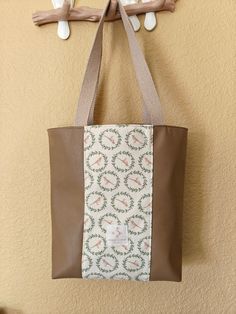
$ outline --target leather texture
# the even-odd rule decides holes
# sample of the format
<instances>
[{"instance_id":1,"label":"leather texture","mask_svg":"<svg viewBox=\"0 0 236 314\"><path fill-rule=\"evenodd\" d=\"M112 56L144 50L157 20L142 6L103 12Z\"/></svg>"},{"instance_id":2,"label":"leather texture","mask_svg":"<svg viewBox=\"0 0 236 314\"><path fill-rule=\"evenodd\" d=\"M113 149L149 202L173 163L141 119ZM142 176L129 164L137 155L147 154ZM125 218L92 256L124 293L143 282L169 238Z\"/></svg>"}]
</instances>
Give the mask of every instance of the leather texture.
<instances>
[{"instance_id":1,"label":"leather texture","mask_svg":"<svg viewBox=\"0 0 236 314\"><path fill-rule=\"evenodd\" d=\"M80 278L82 274L81 269L82 236L83 232L84 216L84 189L83 166L83 135L84 131L83 128L78 127L74 128L58 128L49 130L50 159L51 179L51 206L52 228L52 278L76 277Z\"/></svg>"},{"instance_id":2,"label":"leather texture","mask_svg":"<svg viewBox=\"0 0 236 314\"><path fill-rule=\"evenodd\" d=\"M49 138L51 175L51 203L52 225L52 278L81 278L81 270L84 212L84 189L83 166L83 138L84 128L80 127L63 127L48 130ZM167 126L154 126L154 134L153 150L154 154L153 185L153 211L151 267L151 273L150 280L181 281L181 245L183 188L186 150L187 136L187 129L179 127Z\"/></svg>"},{"instance_id":3,"label":"leather texture","mask_svg":"<svg viewBox=\"0 0 236 314\"><path fill-rule=\"evenodd\" d=\"M153 137L154 141L153 146L154 159L153 170L153 207L152 230L152 240L151 269L150 280L181 281L182 269L182 212L183 202L184 180L186 153L187 139L187 129L179 127L161 126L155 126Z\"/></svg>"}]
</instances>

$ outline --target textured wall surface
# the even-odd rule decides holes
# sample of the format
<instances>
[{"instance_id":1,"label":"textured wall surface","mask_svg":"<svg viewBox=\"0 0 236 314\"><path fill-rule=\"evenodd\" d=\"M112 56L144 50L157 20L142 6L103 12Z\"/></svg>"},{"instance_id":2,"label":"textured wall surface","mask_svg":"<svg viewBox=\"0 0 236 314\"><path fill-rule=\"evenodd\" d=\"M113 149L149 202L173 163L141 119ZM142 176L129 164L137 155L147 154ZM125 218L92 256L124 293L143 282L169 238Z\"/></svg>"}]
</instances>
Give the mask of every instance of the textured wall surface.
<instances>
[{"instance_id":1,"label":"textured wall surface","mask_svg":"<svg viewBox=\"0 0 236 314\"><path fill-rule=\"evenodd\" d=\"M71 23L72 37L65 42L56 38L56 24L37 28L32 24L31 13L38 9L48 9L52 6L49 0L34 1L30 0L1 0L0 61L0 171L1 177L0 194L1 202L0 221L0 313L34 314L39 313L82 313L236 313L235 278L235 213L236 195L235 190L236 86L236 1L179 0L175 14L164 12L159 15L159 27L152 33L141 30L137 35L158 88L168 124L188 126L189 134L184 211L183 252L183 283L154 282L148 283L71 280L51 280L51 252L49 164L47 128L72 124L87 58L97 25L92 23ZM125 39L120 22L106 25L103 66L96 112L97 121L101 123L126 122L140 122L140 97L135 80ZM105 0L82 0L80 4L102 7Z\"/></svg>"}]
</instances>

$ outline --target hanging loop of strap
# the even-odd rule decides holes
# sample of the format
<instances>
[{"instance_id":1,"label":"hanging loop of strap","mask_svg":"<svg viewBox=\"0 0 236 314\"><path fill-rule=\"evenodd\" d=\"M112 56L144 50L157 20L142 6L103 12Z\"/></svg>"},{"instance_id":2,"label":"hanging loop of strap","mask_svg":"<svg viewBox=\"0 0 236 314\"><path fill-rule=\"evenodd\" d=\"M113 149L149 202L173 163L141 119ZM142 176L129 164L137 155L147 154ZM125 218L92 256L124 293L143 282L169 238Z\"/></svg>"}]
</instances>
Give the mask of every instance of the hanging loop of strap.
<instances>
[{"instance_id":1,"label":"hanging loop of strap","mask_svg":"<svg viewBox=\"0 0 236 314\"><path fill-rule=\"evenodd\" d=\"M90 54L82 86L77 109L75 124L77 126L81 126L93 124L94 110L98 85L101 64L103 41L103 31L104 21L111 5L113 11L114 9L114 2L116 1L121 17L125 31L127 35L130 50L136 76L142 97L144 110L143 123L157 125L163 124L163 119L160 101L150 72L142 52L140 48L131 25L130 24L128 17L120 1L121 0L109 0L102 14L98 27L93 45Z\"/></svg>"}]
</instances>

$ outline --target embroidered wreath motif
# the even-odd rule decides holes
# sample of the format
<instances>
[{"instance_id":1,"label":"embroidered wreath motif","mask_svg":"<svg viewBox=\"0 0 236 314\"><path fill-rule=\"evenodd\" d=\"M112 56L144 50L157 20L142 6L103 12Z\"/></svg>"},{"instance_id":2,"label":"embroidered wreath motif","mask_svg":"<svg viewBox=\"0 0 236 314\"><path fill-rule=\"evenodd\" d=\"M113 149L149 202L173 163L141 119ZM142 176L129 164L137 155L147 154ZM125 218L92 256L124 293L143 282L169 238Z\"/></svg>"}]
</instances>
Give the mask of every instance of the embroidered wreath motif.
<instances>
[{"instance_id":1,"label":"embroidered wreath motif","mask_svg":"<svg viewBox=\"0 0 236 314\"><path fill-rule=\"evenodd\" d=\"M136 254L132 254L125 258L123 262L123 265L126 270L130 272L134 272L138 271L144 267L145 263L144 259L139 255Z\"/></svg>"},{"instance_id":2,"label":"embroidered wreath motif","mask_svg":"<svg viewBox=\"0 0 236 314\"><path fill-rule=\"evenodd\" d=\"M86 240L85 244L87 251L93 255L98 255L102 254L105 250L106 248L105 239L101 236L97 234L93 234Z\"/></svg>"},{"instance_id":3,"label":"embroidered wreath motif","mask_svg":"<svg viewBox=\"0 0 236 314\"><path fill-rule=\"evenodd\" d=\"M100 172L104 170L106 167L108 163L108 158L102 152L96 151L92 151L87 158L86 163L86 164L90 171L96 172Z\"/></svg>"},{"instance_id":4,"label":"embroidered wreath motif","mask_svg":"<svg viewBox=\"0 0 236 314\"><path fill-rule=\"evenodd\" d=\"M153 164L153 154L152 152L148 152L143 154L139 157L139 161L138 162L140 167L143 171L147 173L151 172Z\"/></svg>"},{"instance_id":5,"label":"embroidered wreath motif","mask_svg":"<svg viewBox=\"0 0 236 314\"><path fill-rule=\"evenodd\" d=\"M88 150L88 149L92 148L93 144L94 146L95 140L95 136L91 131L87 130L84 133L84 150Z\"/></svg>"},{"instance_id":6,"label":"embroidered wreath motif","mask_svg":"<svg viewBox=\"0 0 236 314\"><path fill-rule=\"evenodd\" d=\"M125 177L124 182L127 188L132 191L134 192L138 192L142 190L147 184L147 180L146 178L141 172L137 171L132 171Z\"/></svg>"},{"instance_id":7,"label":"embroidered wreath motif","mask_svg":"<svg viewBox=\"0 0 236 314\"><path fill-rule=\"evenodd\" d=\"M146 135L143 130L137 128L128 132L125 139L126 143L131 149L136 150L140 150L144 148L147 144L148 140Z\"/></svg>"},{"instance_id":8,"label":"embroidered wreath motif","mask_svg":"<svg viewBox=\"0 0 236 314\"><path fill-rule=\"evenodd\" d=\"M95 221L93 217L87 213L85 213L84 218L84 232L90 232L93 228L95 224Z\"/></svg>"},{"instance_id":9,"label":"embroidered wreath motif","mask_svg":"<svg viewBox=\"0 0 236 314\"><path fill-rule=\"evenodd\" d=\"M135 278L135 279L139 281L149 281L149 274L145 272L141 273Z\"/></svg>"},{"instance_id":10,"label":"embroidered wreath motif","mask_svg":"<svg viewBox=\"0 0 236 314\"><path fill-rule=\"evenodd\" d=\"M111 279L116 280L131 280L131 277L126 273L118 272L120 273L117 273L111 276Z\"/></svg>"},{"instance_id":11,"label":"embroidered wreath motif","mask_svg":"<svg viewBox=\"0 0 236 314\"><path fill-rule=\"evenodd\" d=\"M86 204L87 206L91 211L98 212L102 210L106 207L107 203L107 200L103 193L99 192L92 192L88 194L86 198Z\"/></svg>"},{"instance_id":12,"label":"embroidered wreath motif","mask_svg":"<svg viewBox=\"0 0 236 314\"><path fill-rule=\"evenodd\" d=\"M90 273L90 274L83 275L83 278L88 279L105 279L105 276L99 273L95 272L94 273Z\"/></svg>"},{"instance_id":13,"label":"embroidered wreath motif","mask_svg":"<svg viewBox=\"0 0 236 314\"><path fill-rule=\"evenodd\" d=\"M84 176L85 187L84 187L86 190L90 188L92 187L90 186L92 186L94 182L94 178L91 173L90 173L87 171L85 171Z\"/></svg>"},{"instance_id":14,"label":"embroidered wreath motif","mask_svg":"<svg viewBox=\"0 0 236 314\"><path fill-rule=\"evenodd\" d=\"M129 229L129 233L136 235L140 234L147 230L147 227L148 225L146 221L143 216L139 215L133 215L126 220L126 224L127 224Z\"/></svg>"},{"instance_id":15,"label":"embroidered wreath motif","mask_svg":"<svg viewBox=\"0 0 236 314\"><path fill-rule=\"evenodd\" d=\"M97 266L100 271L107 273L112 272L117 269L119 264L118 261L118 260L114 255L110 254L105 254L98 258L98 259L96 263Z\"/></svg>"},{"instance_id":16,"label":"embroidered wreath motif","mask_svg":"<svg viewBox=\"0 0 236 314\"><path fill-rule=\"evenodd\" d=\"M117 212L121 213L125 213L132 209L134 204L134 201L132 197L126 192L118 192L112 197L111 201L111 205Z\"/></svg>"},{"instance_id":17,"label":"embroidered wreath motif","mask_svg":"<svg viewBox=\"0 0 236 314\"><path fill-rule=\"evenodd\" d=\"M100 144L103 148L108 150L112 150L116 148L120 145L122 139L120 134L117 130L110 128L108 129L103 131L99 136L99 142Z\"/></svg>"},{"instance_id":18,"label":"embroidered wreath motif","mask_svg":"<svg viewBox=\"0 0 236 314\"><path fill-rule=\"evenodd\" d=\"M152 208L152 198L151 194L144 194L140 199L138 202L138 206L139 210L143 212L145 214L150 215Z\"/></svg>"},{"instance_id":19,"label":"embroidered wreath motif","mask_svg":"<svg viewBox=\"0 0 236 314\"><path fill-rule=\"evenodd\" d=\"M135 161L133 156L128 152L126 151L121 151L123 152L119 152L114 155L113 154L112 160L112 164L115 169L119 172L126 172L132 169L134 165Z\"/></svg>"},{"instance_id":20,"label":"embroidered wreath motif","mask_svg":"<svg viewBox=\"0 0 236 314\"><path fill-rule=\"evenodd\" d=\"M152 242L150 241L151 237L149 236L148 236L144 238L140 240L139 240L138 244L138 248L141 254L148 255L150 254L151 247L150 243Z\"/></svg>"},{"instance_id":21,"label":"embroidered wreath motif","mask_svg":"<svg viewBox=\"0 0 236 314\"><path fill-rule=\"evenodd\" d=\"M98 176L98 183L101 190L106 191L112 191L116 189L119 185L120 184L120 180L116 173L112 171L106 171L104 172Z\"/></svg>"}]
</instances>

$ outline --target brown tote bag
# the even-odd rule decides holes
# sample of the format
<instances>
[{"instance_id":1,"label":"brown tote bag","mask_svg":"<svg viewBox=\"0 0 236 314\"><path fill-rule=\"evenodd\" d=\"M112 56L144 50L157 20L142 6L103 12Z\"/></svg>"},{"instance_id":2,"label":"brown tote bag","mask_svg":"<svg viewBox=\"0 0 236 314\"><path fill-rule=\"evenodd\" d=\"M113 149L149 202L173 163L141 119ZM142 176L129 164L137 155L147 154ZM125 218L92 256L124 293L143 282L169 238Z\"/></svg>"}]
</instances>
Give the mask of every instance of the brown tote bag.
<instances>
[{"instance_id":1,"label":"brown tote bag","mask_svg":"<svg viewBox=\"0 0 236 314\"><path fill-rule=\"evenodd\" d=\"M93 115L102 54L102 43L104 19L111 1L107 5L101 18L89 59L79 100L75 126L48 129L50 150L51 186L52 244L52 278L73 278L154 281L160 280L173 281L181 281L182 256L181 247L183 193L187 134L187 129L182 127L163 125L160 102L150 73L124 9L118 0L118 7L127 36L138 83L142 94L144 111L143 124L131 124L93 125Z\"/></svg>"}]
</instances>

